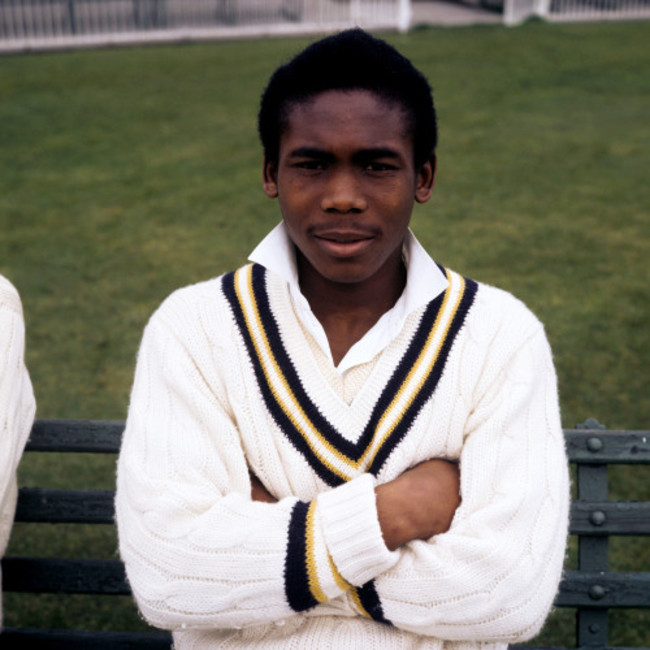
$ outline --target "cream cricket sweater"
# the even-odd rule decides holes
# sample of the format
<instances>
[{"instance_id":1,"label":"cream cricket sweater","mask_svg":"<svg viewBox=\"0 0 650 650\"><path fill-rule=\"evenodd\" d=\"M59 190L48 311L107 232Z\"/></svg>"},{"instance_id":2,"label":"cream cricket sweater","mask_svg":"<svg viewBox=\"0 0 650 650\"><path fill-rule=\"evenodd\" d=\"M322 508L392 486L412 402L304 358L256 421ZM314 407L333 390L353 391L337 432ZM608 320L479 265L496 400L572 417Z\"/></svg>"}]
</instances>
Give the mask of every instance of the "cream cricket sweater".
<instances>
[{"instance_id":1,"label":"cream cricket sweater","mask_svg":"<svg viewBox=\"0 0 650 650\"><path fill-rule=\"evenodd\" d=\"M7 279L0 275L0 557L4 554L12 527L17 496L16 470L33 422L35 411L35 401L29 376L24 363L25 335L22 307L18 292ZM0 590L0 628L2 625L2 603Z\"/></svg>"},{"instance_id":2,"label":"cream cricket sweater","mask_svg":"<svg viewBox=\"0 0 650 650\"><path fill-rule=\"evenodd\" d=\"M297 319L286 282L256 264L231 274L174 292L152 317L142 340L118 470L116 508L121 553L139 609L152 624L173 631L176 648L458 648L501 647L531 637L541 628L557 590L564 555L568 516L568 475L551 354L541 324L521 303L506 293L446 271L449 285L445 293L409 316L400 334L373 360L340 376ZM393 479L417 463L438 456L460 461L462 502L447 533L390 552L383 543L376 513L374 485ZM280 502L269 504L251 501L249 467Z\"/></svg>"}]
</instances>

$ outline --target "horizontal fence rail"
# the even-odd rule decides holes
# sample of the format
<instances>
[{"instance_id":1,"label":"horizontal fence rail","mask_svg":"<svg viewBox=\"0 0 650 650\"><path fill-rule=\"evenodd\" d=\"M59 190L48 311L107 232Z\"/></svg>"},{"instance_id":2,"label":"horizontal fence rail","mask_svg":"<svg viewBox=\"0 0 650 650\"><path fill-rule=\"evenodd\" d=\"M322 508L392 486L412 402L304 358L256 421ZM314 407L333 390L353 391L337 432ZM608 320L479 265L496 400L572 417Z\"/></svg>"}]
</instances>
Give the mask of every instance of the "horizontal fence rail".
<instances>
[{"instance_id":1,"label":"horizontal fence rail","mask_svg":"<svg viewBox=\"0 0 650 650\"><path fill-rule=\"evenodd\" d=\"M358 25L367 29L396 29L403 32L409 30L412 15L411 0L0 0L0 53L127 44L268 36L275 35L321 33ZM502 9L504 24L515 25L535 16L553 22L650 19L650 0L482 0L481 5Z\"/></svg>"},{"instance_id":2,"label":"horizontal fence rail","mask_svg":"<svg viewBox=\"0 0 650 650\"><path fill-rule=\"evenodd\" d=\"M608 430L605 435L601 435L601 430L587 431L578 429L566 431L567 449L570 460L576 463L603 464L646 464L650 462L650 432L639 432Z\"/></svg>"},{"instance_id":3,"label":"horizontal fence rail","mask_svg":"<svg viewBox=\"0 0 650 650\"><path fill-rule=\"evenodd\" d=\"M3 591L29 593L129 595L131 591L126 579L124 566L121 561L110 559L39 558L7 557L2 562Z\"/></svg>"},{"instance_id":4,"label":"horizontal fence rail","mask_svg":"<svg viewBox=\"0 0 650 650\"><path fill-rule=\"evenodd\" d=\"M605 572L565 571L558 596L554 605L560 607L581 607L605 610L611 608L645 608L650 607L650 572L633 573L629 572Z\"/></svg>"},{"instance_id":5,"label":"horizontal fence rail","mask_svg":"<svg viewBox=\"0 0 650 650\"><path fill-rule=\"evenodd\" d=\"M37 523L94 523L114 524L114 490L69 490L34 488L20 488L15 521Z\"/></svg>"},{"instance_id":6,"label":"horizontal fence rail","mask_svg":"<svg viewBox=\"0 0 650 650\"><path fill-rule=\"evenodd\" d=\"M549 21L558 22L585 21L623 20L646 19L650 18L650 0L505 0L504 9L504 22L511 25L518 24L531 17L537 16Z\"/></svg>"},{"instance_id":7,"label":"horizontal fence rail","mask_svg":"<svg viewBox=\"0 0 650 650\"><path fill-rule=\"evenodd\" d=\"M650 431L605 431L596 421L590 420L583 425L564 432L569 460L576 466L576 495L571 504L570 533L578 537L578 566L564 571L555 605L576 609L576 647L608 648L608 611L620 608L650 608L650 571L614 571L609 566L609 536L650 535L650 501L610 501L608 466L619 464L650 466ZM14 557L2 558L3 589L8 592L89 595L95 594L128 596L130 592L123 564L115 558L85 559L61 557ZM114 490L82 490L20 487L15 521L31 524L114 524ZM115 454L119 452L124 426L122 421L36 420L26 447L27 452L100 453ZM126 648L170 648L170 635L160 634L50 630L46 631L10 627L3 632L0 645L4 649L20 648L30 640L44 648Z\"/></svg>"},{"instance_id":8,"label":"horizontal fence rail","mask_svg":"<svg viewBox=\"0 0 650 650\"><path fill-rule=\"evenodd\" d=\"M5 628L2 634L2 650L25 650L25 648L36 648L40 650L172 650L171 634L162 632L147 632L143 633L129 632L94 631L72 630L44 630L24 628Z\"/></svg>"},{"instance_id":9,"label":"horizontal fence rail","mask_svg":"<svg viewBox=\"0 0 650 650\"><path fill-rule=\"evenodd\" d=\"M409 27L411 13L410 0L0 0L0 50L39 49L123 43L227 37L257 36L271 34L320 32L357 25L367 28L393 28L404 31Z\"/></svg>"},{"instance_id":10,"label":"horizontal fence rail","mask_svg":"<svg viewBox=\"0 0 650 650\"><path fill-rule=\"evenodd\" d=\"M66 420L59 420L37 419L34 424L26 445L26 451L109 453L118 453L122 435L126 423L122 421Z\"/></svg>"}]
</instances>

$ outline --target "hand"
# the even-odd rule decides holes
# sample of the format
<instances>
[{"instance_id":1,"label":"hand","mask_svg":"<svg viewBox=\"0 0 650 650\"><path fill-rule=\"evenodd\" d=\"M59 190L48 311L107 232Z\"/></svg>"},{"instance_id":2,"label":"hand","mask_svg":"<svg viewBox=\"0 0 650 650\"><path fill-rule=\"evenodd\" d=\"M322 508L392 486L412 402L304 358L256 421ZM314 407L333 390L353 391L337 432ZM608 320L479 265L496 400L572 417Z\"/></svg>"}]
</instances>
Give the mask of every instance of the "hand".
<instances>
[{"instance_id":1,"label":"hand","mask_svg":"<svg viewBox=\"0 0 650 650\"><path fill-rule=\"evenodd\" d=\"M376 487L378 518L386 546L392 551L410 541L417 539L424 540L448 530L456 510L460 503L460 473L457 463L439 459L434 459L420 464L406 471L395 480Z\"/></svg>"},{"instance_id":2,"label":"hand","mask_svg":"<svg viewBox=\"0 0 650 650\"><path fill-rule=\"evenodd\" d=\"M261 502L272 503L276 503L277 499L271 495L258 478L251 472L249 471L251 483L251 494L252 500Z\"/></svg>"}]
</instances>

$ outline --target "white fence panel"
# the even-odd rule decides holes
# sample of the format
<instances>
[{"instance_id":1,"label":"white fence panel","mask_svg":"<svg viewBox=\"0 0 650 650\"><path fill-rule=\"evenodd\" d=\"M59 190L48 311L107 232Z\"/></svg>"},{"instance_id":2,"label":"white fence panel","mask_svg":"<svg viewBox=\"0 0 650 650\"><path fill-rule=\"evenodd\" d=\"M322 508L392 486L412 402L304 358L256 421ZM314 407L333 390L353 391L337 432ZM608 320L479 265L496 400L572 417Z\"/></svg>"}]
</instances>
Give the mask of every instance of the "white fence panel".
<instances>
[{"instance_id":1,"label":"white fence panel","mask_svg":"<svg viewBox=\"0 0 650 650\"><path fill-rule=\"evenodd\" d=\"M650 0L506 0L504 7L504 23L511 25L518 24L533 16L539 16L549 21L560 22L645 19L650 18Z\"/></svg>"},{"instance_id":2,"label":"white fence panel","mask_svg":"<svg viewBox=\"0 0 650 650\"><path fill-rule=\"evenodd\" d=\"M409 26L411 13L410 0L0 0L0 52L106 45L122 43L256 36L274 34L307 33L325 32L357 25L368 29L389 28L405 31Z\"/></svg>"}]
</instances>

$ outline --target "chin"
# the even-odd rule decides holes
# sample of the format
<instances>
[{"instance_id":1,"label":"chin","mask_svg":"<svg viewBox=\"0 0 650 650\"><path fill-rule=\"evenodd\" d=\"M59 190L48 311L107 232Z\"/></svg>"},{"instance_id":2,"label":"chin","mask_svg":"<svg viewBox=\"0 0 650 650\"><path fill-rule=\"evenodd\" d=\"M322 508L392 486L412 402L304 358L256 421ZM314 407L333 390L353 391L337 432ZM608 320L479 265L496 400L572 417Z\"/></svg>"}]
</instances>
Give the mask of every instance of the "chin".
<instances>
[{"instance_id":1,"label":"chin","mask_svg":"<svg viewBox=\"0 0 650 650\"><path fill-rule=\"evenodd\" d=\"M348 271L338 273L334 272L321 274L324 279L332 283L347 285L353 285L362 283L370 278L371 274L359 272L357 273Z\"/></svg>"}]
</instances>

